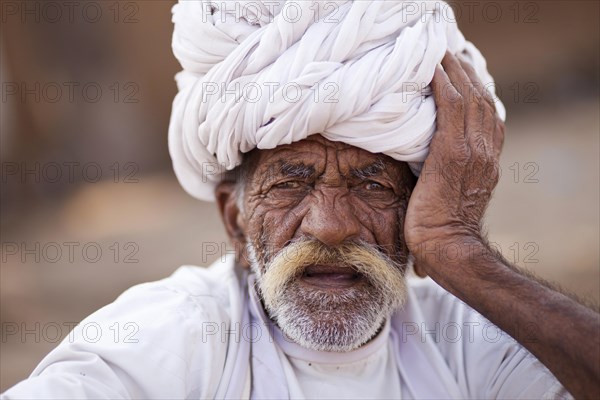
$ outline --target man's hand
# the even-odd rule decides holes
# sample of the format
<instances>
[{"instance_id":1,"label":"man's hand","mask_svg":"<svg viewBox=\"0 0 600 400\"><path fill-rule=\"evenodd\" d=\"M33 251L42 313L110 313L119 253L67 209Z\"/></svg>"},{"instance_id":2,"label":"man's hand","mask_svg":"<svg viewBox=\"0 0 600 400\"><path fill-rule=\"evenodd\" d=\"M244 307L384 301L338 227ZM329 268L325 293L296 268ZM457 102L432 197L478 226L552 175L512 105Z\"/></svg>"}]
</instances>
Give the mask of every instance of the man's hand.
<instances>
[{"instance_id":1,"label":"man's hand","mask_svg":"<svg viewBox=\"0 0 600 400\"><path fill-rule=\"evenodd\" d=\"M437 110L437 128L430 146L430 153L424 164L420 177L411 197L405 221L405 238L414 257L417 272L423 275L430 268L447 265L443 249L450 243L465 256L474 251L473 246L484 242L481 232L481 221L499 176L498 161L504 138L504 124L496 113L494 101L476 75L475 70L466 62L448 53L442 61L443 69L438 66L432 84Z\"/></svg>"},{"instance_id":2,"label":"man's hand","mask_svg":"<svg viewBox=\"0 0 600 400\"><path fill-rule=\"evenodd\" d=\"M481 221L492 192L498 180L498 160L504 137L504 125L496 114L492 98L487 94L470 66L448 53L442 63L446 72L437 69L433 83L435 100L438 107L437 126L430 148L430 152L409 202L405 223L405 235L408 246L415 259L415 270L420 275L428 275L448 291L459 298L518 341L542 362L575 398L600 398L600 314L586 307L542 281L512 265L489 249L481 231ZM521 333L526 326L535 335L524 340Z\"/></svg>"}]
</instances>

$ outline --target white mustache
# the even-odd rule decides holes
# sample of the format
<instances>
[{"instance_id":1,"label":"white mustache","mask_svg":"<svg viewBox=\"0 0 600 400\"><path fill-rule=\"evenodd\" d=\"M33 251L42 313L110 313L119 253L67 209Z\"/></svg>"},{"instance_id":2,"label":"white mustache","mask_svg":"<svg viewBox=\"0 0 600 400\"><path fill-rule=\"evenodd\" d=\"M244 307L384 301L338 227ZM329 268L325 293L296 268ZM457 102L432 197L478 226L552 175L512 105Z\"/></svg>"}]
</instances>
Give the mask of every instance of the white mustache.
<instances>
[{"instance_id":1,"label":"white mustache","mask_svg":"<svg viewBox=\"0 0 600 400\"><path fill-rule=\"evenodd\" d=\"M338 266L345 266L366 277L371 284L383 291L403 293L404 289L404 266L394 261L374 246L367 243L349 243L333 247L327 246L317 241L311 240L304 240L291 243L276 254L265 266L265 270L261 275L261 290L266 307L276 307L290 282L303 275L307 266L318 264L334 264Z\"/></svg>"}]
</instances>

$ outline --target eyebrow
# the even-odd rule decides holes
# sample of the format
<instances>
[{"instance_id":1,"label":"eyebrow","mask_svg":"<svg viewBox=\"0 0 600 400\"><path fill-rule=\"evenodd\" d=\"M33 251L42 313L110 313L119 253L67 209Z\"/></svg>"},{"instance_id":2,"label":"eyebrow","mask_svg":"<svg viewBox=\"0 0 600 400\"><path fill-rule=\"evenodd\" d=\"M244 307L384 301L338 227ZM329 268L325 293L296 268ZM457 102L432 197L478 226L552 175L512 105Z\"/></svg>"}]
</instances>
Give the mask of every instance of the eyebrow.
<instances>
[{"instance_id":1,"label":"eyebrow","mask_svg":"<svg viewBox=\"0 0 600 400\"><path fill-rule=\"evenodd\" d=\"M292 178L306 179L315 176L315 168L312 166L308 166L302 162L298 163L294 163L283 160L279 160L278 165L275 169L276 174ZM380 174L385 168L384 160L378 159L376 161L360 168L352 168L350 171L350 175L356 178L364 180Z\"/></svg>"},{"instance_id":2,"label":"eyebrow","mask_svg":"<svg viewBox=\"0 0 600 400\"><path fill-rule=\"evenodd\" d=\"M299 178L305 179L315 175L315 168L311 166L308 166L303 163L298 163L296 164L285 161L281 161L279 168L279 173L288 177Z\"/></svg>"},{"instance_id":3,"label":"eyebrow","mask_svg":"<svg viewBox=\"0 0 600 400\"><path fill-rule=\"evenodd\" d=\"M360 168L352 168L350 172L352 176L353 176L359 179L367 179L374 176L379 175L385 168L385 164L382 159L378 159L373 163L372 163Z\"/></svg>"}]
</instances>

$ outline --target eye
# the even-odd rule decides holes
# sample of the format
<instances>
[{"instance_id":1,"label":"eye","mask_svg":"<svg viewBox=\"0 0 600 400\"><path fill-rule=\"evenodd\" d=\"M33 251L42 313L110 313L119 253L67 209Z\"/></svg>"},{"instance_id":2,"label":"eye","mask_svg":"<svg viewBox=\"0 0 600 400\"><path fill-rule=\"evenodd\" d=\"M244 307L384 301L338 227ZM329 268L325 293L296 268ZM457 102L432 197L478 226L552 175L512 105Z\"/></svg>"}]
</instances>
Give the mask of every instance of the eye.
<instances>
[{"instance_id":1,"label":"eye","mask_svg":"<svg viewBox=\"0 0 600 400\"><path fill-rule=\"evenodd\" d=\"M273 187L279 189L296 189L301 187L302 183L303 182L295 181L285 181L274 185Z\"/></svg>"},{"instance_id":2,"label":"eye","mask_svg":"<svg viewBox=\"0 0 600 400\"><path fill-rule=\"evenodd\" d=\"M393 182L389 182L386 178L379 181L366 179L362 179L355 181L353 185L351 185L353 195L359 200L365 202L369 206L375 208L388 207L392 205L395 201L399 200L395 192Z\"/></svg>"},{"instance_id":3,"label":"eye","mask_svg":"<svg viewBox=\"0 0 600 400\"><path fill-rule=\"evenodd\" d=\"M373 181L367 181L364 186L366 190L373 191L380 191L388 189L383 185L377 182Z\"/></svg>"}]
</instances>

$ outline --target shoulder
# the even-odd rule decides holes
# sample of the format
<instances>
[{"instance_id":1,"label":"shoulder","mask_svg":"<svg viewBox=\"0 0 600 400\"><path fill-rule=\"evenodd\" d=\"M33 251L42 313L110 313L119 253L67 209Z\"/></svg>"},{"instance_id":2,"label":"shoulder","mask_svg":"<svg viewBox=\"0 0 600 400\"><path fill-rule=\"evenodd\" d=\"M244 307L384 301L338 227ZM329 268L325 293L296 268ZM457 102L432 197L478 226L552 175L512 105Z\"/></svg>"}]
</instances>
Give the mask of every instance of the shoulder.
<instances>
[{"instance_id":1,"label":"shoulder","mask_svg":"<svg viewBox=\"0 0 600 400\"><path fill-rule=\"evenodd\" d=\"M409 302L413 302L408 306L418 310L414 313L420 316L420 326L415 327L420 337L421 342L429 342L442 356L463 393L469 397L497 398L502 397L513 398L532 397L539 398L569 396L548 369L518 342L479 313L430 279L409 278ZM536 340L536 326L530 325L521 327L517 334L517 338L524 343L529 340Z\"/></svg>"},{"instance_id":2,"label":"shoulder","mask_svg":"<svg viewBox=\"0 0 600 400\"><path fill-rule=\"evenodd\" d=\"M127 290L112 303L102 308L80 322L63 342L47 356L33 372L32 378L38 379L35 385L39 386L46 382L53 387L61 387L56 381L70 375L69 381L81 388L87 384L93 388L110 385L116 393L136 398L157 397L211 397L216 393L227 355L229 341L226 333L229 325L239 311L242 293L242 287L231 262L218 262L207 268L188 266L181 267L170 277L157 281L137 285ZM67 387L66 392L70 392L73 388Z\"/></svg>"},{"instance_id":3,"label":"shoulder","mask_svg":"<svg viewBox=\"0 0 600 400\"><path fill-rule=\"evenodd\" d=\"M128 289L107 307L114 308L127 304L129 306L137 305L140 307L125 307L125 312L142 312L150 308L148 304L153 304L161 309L170 310L174 308L203 308L207 309L213 306L227 311L231 306L231 291L241 290L240 281L234 272L233 265L218 262L206 268L194 266L183 266L179 268L170 276L162 280L139 284Z\"/></svg>"},{"instance_id":4,"label":"shoulder","mask_svg":"<svg viewBox=\"0 0 600 400\"><path fill-rule=\"evenodd\" d=\"M461 329L461 339L463 327L476 326L481 326L488 329L492 324L469 306L453 295L445 290L431 279L408 278L409 291L409 297L410 307L417 310L417 314L422 316L422 322L426 325L433 325L433 328L440 327L436 331L436 339L444 339L437 336L448 336L450 330L460 325Z\"/></svg>"},{"instance_id":5,"label":"shoulder","mask_svg":"<svg viewBox=\"0 0 600 400\"><path fill-rule=\"evenodd\" d=\"M170 276L162 280L139 284L130 288L124 292L112 303L100 309L82 321L80 325L84 325L88 322L108 321L129 323L136 326L139 331L149 331L162 328L167 324L177 320L179 325L177 331L172 333L171 337L179 332L187 332L182 328L195 329L201 329L203 324L215 322L220 323L230 321L232 307L241 294L240 282L228 263L216 263L207 268L192 266L183 266L179 268Z\"/></svg>"}]
</instances>

